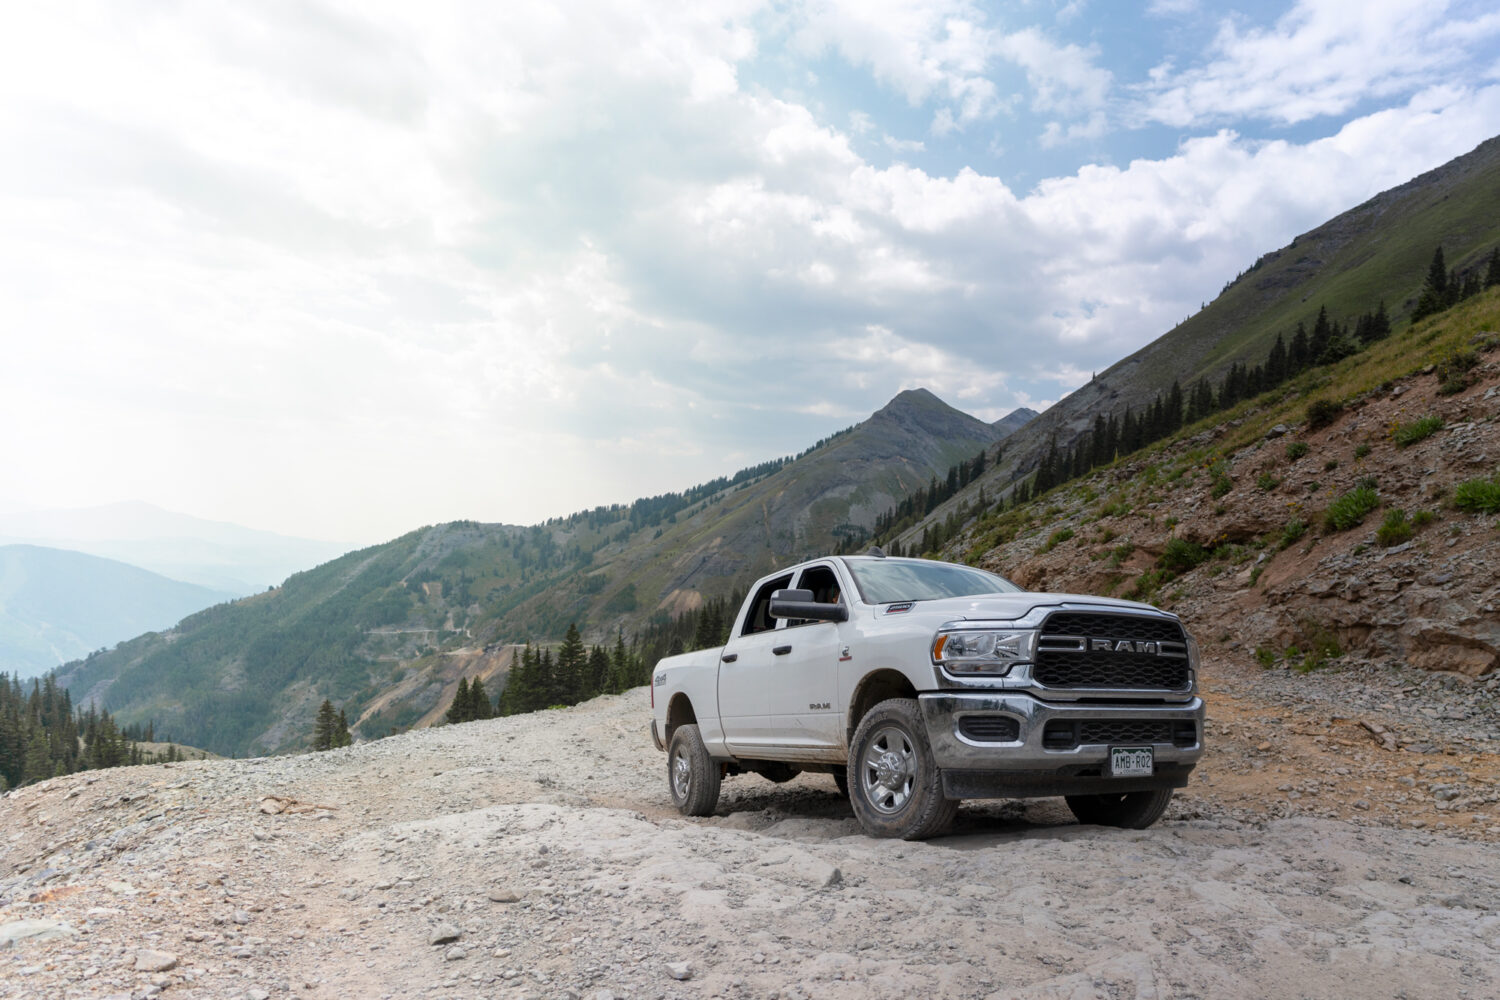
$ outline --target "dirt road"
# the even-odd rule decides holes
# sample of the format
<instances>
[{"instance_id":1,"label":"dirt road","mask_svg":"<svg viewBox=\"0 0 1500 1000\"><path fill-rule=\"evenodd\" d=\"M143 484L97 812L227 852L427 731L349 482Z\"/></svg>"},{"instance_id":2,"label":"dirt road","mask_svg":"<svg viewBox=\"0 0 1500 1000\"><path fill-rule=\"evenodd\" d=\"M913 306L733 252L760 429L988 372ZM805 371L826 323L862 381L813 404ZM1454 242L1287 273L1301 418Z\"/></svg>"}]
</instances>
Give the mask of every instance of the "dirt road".
<instances>
[{"instance_id":1,"label":"dirt road","mask_svg":"<svg viewBox=\"0 0 1500 1000\"><path fill-rule=\"evenodd\" d=\"M1281 696L1277 680L1252 678L1225 665L1210 673L1211 755L1161 824L1142 832L1077 826L1059 801L966 804L952 836L917 845L864 838L828 776L804 776L779 787L749 775L726 781L718 815L689 822L669 809L663 765L645 733L645 689L557 712L422 731L332 753L259 760L194 762L75 775L13 792L0 799L0 939L0 997L330 998L381 997L763 998L1500 996L1500 828L1494 811L1496 756L1490 743L1435 726L1427 744L1382 739L1377 701L1363 707L1331 677L1327 697Z\"/></svg>"}]
</instances>

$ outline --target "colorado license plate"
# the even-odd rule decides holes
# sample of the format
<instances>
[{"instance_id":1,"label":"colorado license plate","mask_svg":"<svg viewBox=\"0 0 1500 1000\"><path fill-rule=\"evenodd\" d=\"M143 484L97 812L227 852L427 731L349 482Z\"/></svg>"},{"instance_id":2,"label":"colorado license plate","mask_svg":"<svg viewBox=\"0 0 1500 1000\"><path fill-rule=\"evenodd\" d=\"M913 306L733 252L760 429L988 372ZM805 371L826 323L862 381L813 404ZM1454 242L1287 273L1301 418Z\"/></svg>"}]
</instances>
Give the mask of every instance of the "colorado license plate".
<instances>
[{"instance_id":1,"label":"colorado license plate","mask_svg":"<svg viewBox=\"0 0 1500 1000\"><path fill-rule=\"evenodd\" d=\"M1136 777L1153 775L1153 747L1111 747L1110 752L1110 777Z\"/></svg>"}]
</instances>

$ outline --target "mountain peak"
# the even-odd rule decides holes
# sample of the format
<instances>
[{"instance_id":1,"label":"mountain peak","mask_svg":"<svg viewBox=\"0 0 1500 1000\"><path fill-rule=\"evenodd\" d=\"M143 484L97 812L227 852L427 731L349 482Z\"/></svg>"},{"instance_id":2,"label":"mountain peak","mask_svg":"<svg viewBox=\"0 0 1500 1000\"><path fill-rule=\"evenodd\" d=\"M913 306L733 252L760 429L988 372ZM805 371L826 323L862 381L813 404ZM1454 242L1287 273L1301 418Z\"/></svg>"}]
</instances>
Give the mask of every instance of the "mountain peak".
<instances>
[{"instance_id":1,"label":"mountain peak","mask_svg":"<svg viewBox=\"0 0 1500 1000\"><path fill-rule=\"evenodd\" d=\"M889 414L920 409L927 410L935 406L946 407L946 403L926 388L918 387L901 391L886 404L877 414Z\"/></svg>"}]
</instances>

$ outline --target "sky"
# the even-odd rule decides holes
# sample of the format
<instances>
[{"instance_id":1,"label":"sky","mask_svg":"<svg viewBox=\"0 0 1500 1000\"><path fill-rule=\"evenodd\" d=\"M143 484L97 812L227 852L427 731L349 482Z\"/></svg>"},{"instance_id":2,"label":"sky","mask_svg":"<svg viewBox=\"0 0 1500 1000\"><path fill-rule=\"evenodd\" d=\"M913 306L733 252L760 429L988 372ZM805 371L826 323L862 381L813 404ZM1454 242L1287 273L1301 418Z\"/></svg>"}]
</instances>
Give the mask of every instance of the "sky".
<instances>
[{"instance_id":1,"label":"sky","mask_svg":"<svg viewBox=\"0 0 1500 1000\"><path fill-rule=\"evenodd\" d=\"M986 421L1023 406L1041 409L1198 310L1262 253L1500 133L1500 13L1491 0L1016 2L877 0L487 2L59 0L8 6L0 46L0 508L80 507L127 500L304 537L371 544L426 524L461 518L521 524L690 486L805 447L918 385Z\"/></svg>"}]
</instances>

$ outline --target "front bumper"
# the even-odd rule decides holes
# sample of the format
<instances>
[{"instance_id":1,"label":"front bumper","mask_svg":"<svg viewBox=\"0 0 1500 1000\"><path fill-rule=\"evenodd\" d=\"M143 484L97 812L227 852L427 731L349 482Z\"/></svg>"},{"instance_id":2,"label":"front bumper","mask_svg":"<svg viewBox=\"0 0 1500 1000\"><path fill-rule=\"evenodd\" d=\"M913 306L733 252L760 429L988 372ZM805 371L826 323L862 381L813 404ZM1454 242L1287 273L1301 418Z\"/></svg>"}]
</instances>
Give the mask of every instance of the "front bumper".
<instances>
[{"instance_id":1,"label":"front bumper","mask_svg":"<svg viewBox=\"0 0 1500 1000\"><path fill-rule=\"evenodd\" d=\"M1028 696L999 693L944 693L919 695L918 700L936 765L942 770L945 793L951 798L1018 797L1134 791L1183 786L1201 757L1204 707L1199 697L1180 703L1144 705L1121 704L1111 705L1044 702ZM1043 746L1049 722L1080 723L1087 721L1164 723L1168 732L1183 733L1191 726L1193 742L1126 739L1111 743L1081 742L1060 750ZM1110 746L1152 746L1155 770L1151 777L1112 778L1107 773ZM994 732L1013 722L1013 739L974 739L959 731L965 717L975 717L964 729ZM977 720L987 721L987 726L972 725Z\"/></svg>"}]
</instances>

